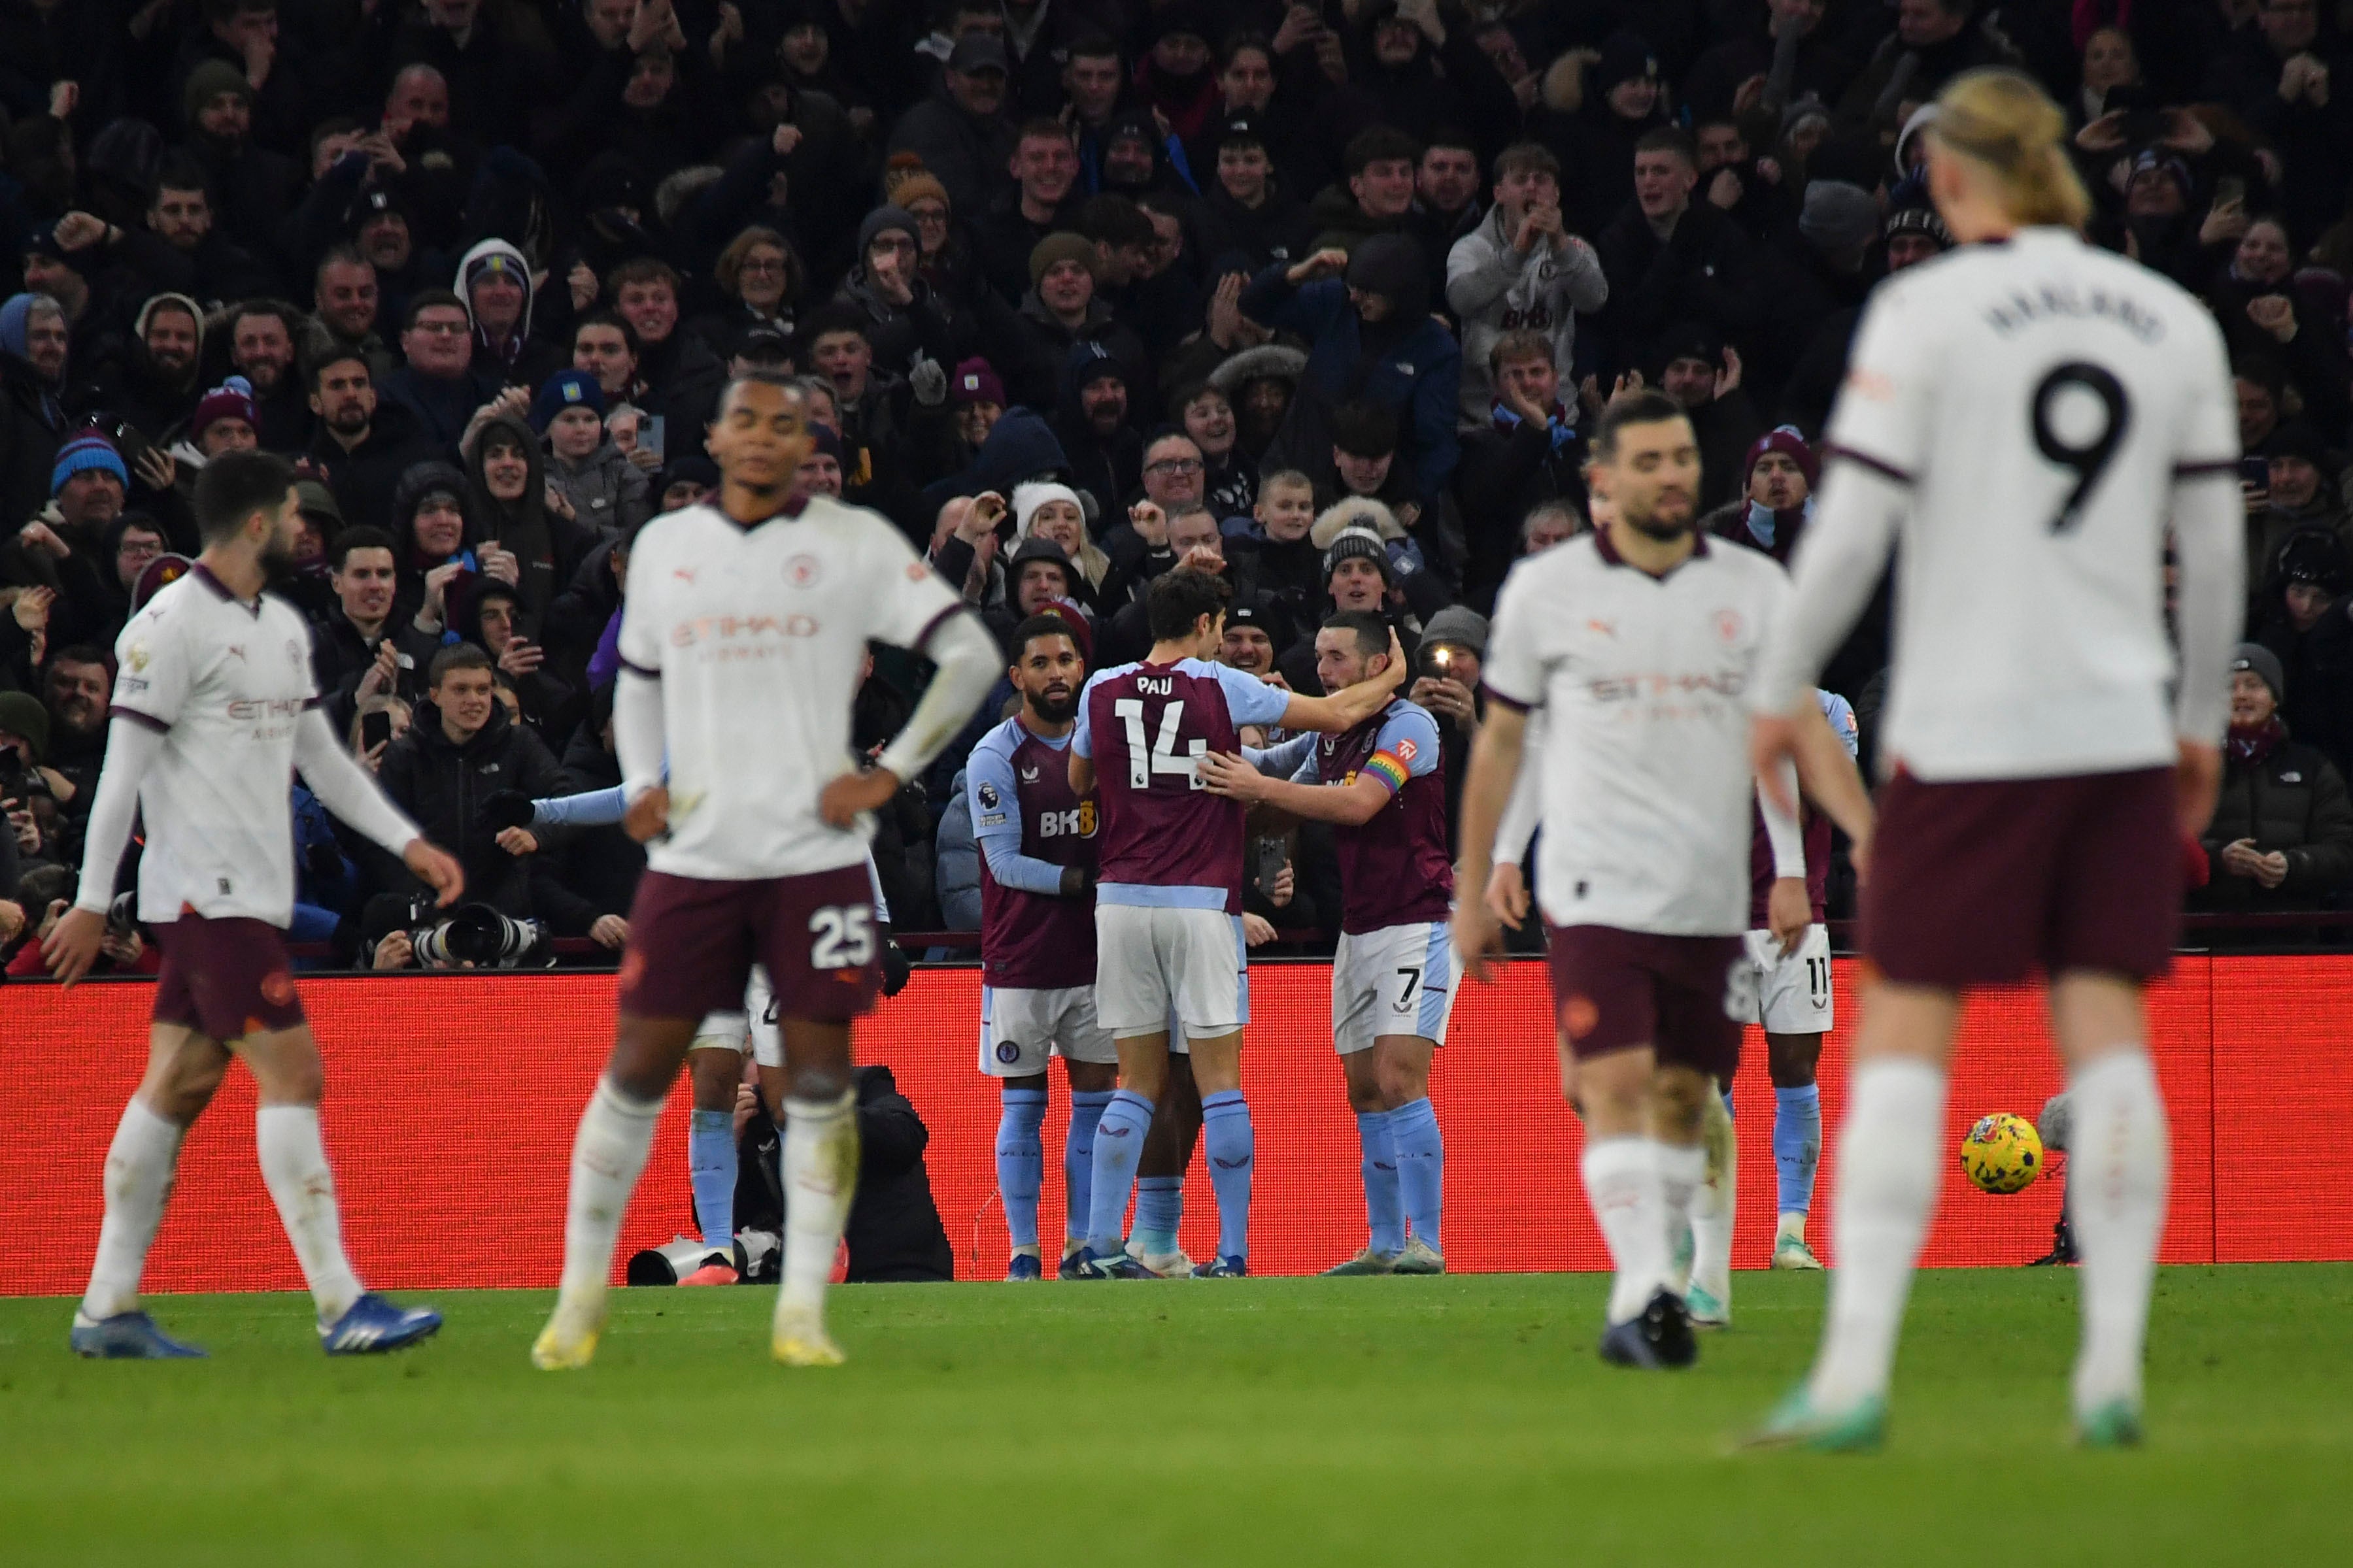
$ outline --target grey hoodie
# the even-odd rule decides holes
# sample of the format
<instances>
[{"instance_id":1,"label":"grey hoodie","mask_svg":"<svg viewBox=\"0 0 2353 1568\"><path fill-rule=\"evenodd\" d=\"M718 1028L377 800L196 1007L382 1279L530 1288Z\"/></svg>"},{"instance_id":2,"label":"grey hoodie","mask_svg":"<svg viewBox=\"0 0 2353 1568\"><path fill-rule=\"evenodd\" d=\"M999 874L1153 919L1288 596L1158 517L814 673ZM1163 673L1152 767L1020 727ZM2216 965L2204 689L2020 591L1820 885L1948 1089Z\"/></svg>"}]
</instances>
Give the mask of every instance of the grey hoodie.
<instances>
[{"instance_id":1,"label":"grey hoodie","mask_svg":"<svg viewBox=\"0 0 2353 1568\"><path fill-rule=\"evenodd\" d=\"M546 474L551 484L572 505L576 521L608 541L653 512L649 477L608 438L590 456L575 465L550 451L546 455Z\"/></svg>"},{"instance_id":2,"label":"grey hoodie","mask_svg":"<svg viewBox=\"0 0 2353 1568\"><path fill-rule=\"evenodd\" d=\"M1573 236L1561 252L1537 243L1524 256L1512 246L1507 216L1499 204L1476 228L1453 243L1447 262L1446 299L1461 323L1462 364L1459 424L1465 429L1483 426L1489 422L1495 395L1489 366L1489 352L1504 331L1524 328L1541 331L1553 342L1555 363L1566 389L1570 384L1577 312L1596 313L1608 300L1608 285L1597 255L1589 244Z\"/></svg>"}]
</instances>

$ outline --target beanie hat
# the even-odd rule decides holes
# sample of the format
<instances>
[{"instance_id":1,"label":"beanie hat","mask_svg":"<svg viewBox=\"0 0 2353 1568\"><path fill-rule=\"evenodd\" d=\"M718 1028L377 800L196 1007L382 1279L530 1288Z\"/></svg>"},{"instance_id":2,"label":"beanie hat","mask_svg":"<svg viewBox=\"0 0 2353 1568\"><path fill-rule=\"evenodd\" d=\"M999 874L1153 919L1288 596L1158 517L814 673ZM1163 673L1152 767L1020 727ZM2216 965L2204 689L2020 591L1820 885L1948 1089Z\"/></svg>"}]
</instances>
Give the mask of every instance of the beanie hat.
<instances>
[{"instance_id":1,"label":"beanie hat","mask_svg":"<svg viewBox=\"0 0 2353 1568\"><path fill-rule=\"evenodd\" d=\"M2276 702L2284 698L2284 678L2283 667L2277 656L2265 647L2253 643L2242 643L2233 649L2230 668L2234 672L2244 670L2255 673L2265 682ZM0 728L5 728L5 722L0 721Z\"/></svg>"},{"instance_id":2,"label":"beanie hat","mask_svg":"<svg viewBox=\"0 0 2353 1568\"><path fill-rule=\"evenodd\" d=\"M2327 465L2326 445L2317 430L2304 419L2296 418L2282 423L2262 445L2263 454L2269 458L2297 458L2324 468Z\"/></svg>"},{"instance_id":3,"label":"beanie hat","mask_svg":"<svg viewBox=\"0 0 2353 1568\"><path fill-rule=\"evenodd\" d=\"M30 744L33 761L37 764L46 758L49 736L49 718L40 700L28 692L10 690L0 693L0 731L20 737Z\"/></svg>"},{"instance_id":4,"label":"beanie hat","mask_svg":"<svg viewBox=\"0 0 2353 1568\"><path fill-rule=\"evenodd\" d=\"M1016 486L1011 499L1017 523L1017 537L1027 539L1037 513L1043 504L1056 500L1066 501L1079 508L1083 526L1085 505L1074 489L1061 483L1032 481Z\"/></svg>"},{"instance_id":5,"label":"beanie hat","mask_svg":"<svg viewBox=\"0 0 2353 1568\"><path fill-rule=\"evenodd\" d=\"M1387 548L1378 535L1369 528L1349 527L1341 531L1325 549L1322 564L1322 576L1326 585L1339 564L1350 559L1362 558L1373 562L1380 572L1385 583L1391 581L1392 574Z\"/></svg>"},{"instance_id":6,"label":"beanie hat","mask_svg":"<svg viewBox=\"0 0 2353 1568\"><path fill-rule=\"evenodd\" d=\"M1002 381L985 358L974 357L958 363L953 372L950 386L951 405L965 405L978 403L993 403L1003 408L1008 400Z\"/></svg>"},{"instance_id":7,"label":"beanie hat","mask_svg":"<svg viewBox=\"0 0 2353 1568\"><path fill-rule=\"evenodd\" d=\"M1066 260L1075 261L1084 268L1092 279L1096 274L1096 254L1093 243L1080 235L1065 231L1056 231L1039 242L1030 252L1029 267L1033 287L1039 284L1046 272L1058 263Z\"/></svg>"},{"instance_id":8,"label":"beanie hat","mask_svg":"<svg viewBox=\"0 0 2353 1568\"><path fill-rule=\"evenodd\" d=\"M1745 457L1742 468L1744 485L1760 459L1769 452L1778 452L1792 459L1803 474L1810 490L1819 484L1819 459L1796 426L1784 425L1768 431L1751 445Z\"/></svg>"},{"instance_id":9,"label":"beanie hat","mask_svg":"<svg viewBox=\"0 0 2353 1568\"><path fill-rule=\"evenodd\" d=\"M28 292L21 292L9 298L0 308L0 351L21 359L29 358L29 318L36 304L47 297Z\"/></svg>"},{"instance_id":10,"label":"beanie hat","mask_svg":"<svg viewBox=\"0 0 2353 1568\"><path fill-rule=\"evenodd\" d=\"M1411 321L1427 311L1428 268L1419 244L1401 234L1388 233L1370 237L1359 244L1353 252L1345 270L1345 282L1349 288L1384 296L1392 301L1398 320Z\"/></svg>"},{"instance_id":11,"label":"beanie hat","mask_svg":"<svg viewBox=\"0 0 2353 1568\"><path fill-rule=\"evenodd\" d=\"M820 422L812 422L808 426L812 439L814 453L829 456L840 466L847 468L844 447L839 434L830 426Z\"/></svg>"},{"instance_id":12,"label":"beanie hat","mask_svg":"<svg viewBox=\"0 0 2353 1568\"><path fill-rule=\"evenodd\" d=\"M1798 226L1801 237L1817 247L1830 253L1860 252L1879 232L1879 215L1875 196L1860 186L1841 180L1815 179L1807 185Z\"/></svg>"},{"instance_id":13,"label":"beanie hat","mask_svg":"<svg viewBox=\"0 0 2353 1568\"><path fill-rule=\"evenodd\" d=\"M340 530L345 521L339 502L330 489L320 479L310 478L297 479L295 487L300 514L317 522L332 526L330 531Z\"/></svg>"},{"instance_id":14,"label":"beanie hat","mask_svg":"<svg viewBox=\"0 0 2353 1568\"><path fill-rule=\"evenodd\" d=\"M953 203L945 186L923 163L919 154L908 151L892 154L883 176L883 190L886 200L892 206L907 211L914 201L932 198L952 207Z\"/></svg>"},{"instance_id":15,"label":"beanie hat","mask_svg":"<svg viewBox=\"0 0 2353 1568\"><path fill-rule=\"evenodd\" d=\"M88 431L69 440L58 448L51 474L51 496L54 500L74 475L95 469L110 472L128 489L131 480L127 468L113 443L97 431Z\"/></svg>"},{"instance_id":16,"label":"beanie hat","mask_svg":"<svg viewBox=\"0 0 2353 1568\"><path fill-rule=\"evenodd\" d=\"M1908 205L1898 207L1888 215L1883 228L1883 238L1891 239L1901 234L1917 233L1931 237L1942 249L1951 249L1953 241L1949 230L1933 206Z\"/></svg>"},{"instance_id":17,"label":"beanie hat","mask_svg":"<svg viewBox=\"0 0 2353 1568\"><path fill-rule=\"evenodd\" d=\"M871 211L859 226L857 240L857 253L861 261L878 237L888 232L902 232L919 245L920 234L914 217L902 207L893 205L885 205Z\"/></svg>"},{"instance_id":18,"label":"beanie hat","mask_svg":"<svg viewBox=\"0 0 2353 1568\"><path fill-rule=\"evenodd\" d=\"M1488 620L1464 605L1451 605L1438 611L1424 623L1420 639L1423 646L1434 643L1443 643L1466 648L1475 656L1483 658L1489 629Z\"/></svg>"},{"instance_id":19,"label":"beanie hat","mask_svg":"<svg viewBox=\"0 0 2353 1568\"><path fill-rule=\"evenodd\" d=\"M243 376L230 376L219 386L209 391L198 404L191 420L189 429L191 437L200 441L209 426L222 418L238 419L259 431L259 418L249 383Z\"/></svg>"},{"instance_id":20,"label":"beanie hat","mask_svg":"<svg viewBox=\"0 0 2353 1568\"><path fill-rule=\"evenodd\" d=\"M1590 69L1590 89L1595 96L1603 95L1627 79L1655 78L1659 72L1658 56L1647 40L1630 30L1621 29L1614 33L1602 44L1598 58Z\"/></svg>"},{"instance_id":21,"label":"beanie hat","mask_svg":"<svg viewBox=\"0 0 2353 1568\"><path fill-rule=\"evenodd\" d=\"M215 97L227 92L237 92L250 106L254 94L244 72L223 59L206 59L191 71L184 87L183 106L185 119L193 125L200 112Z\"/></svg>"},{"instance_id":22,"label":"beanie hat","mask_svg":"<svg viewBox=\"0 0 2353 1568\"><path fill-rule=\"evenodd\" d=\"M602 417L607 405L599 383L592 376L575 369L566 369L550 377L541 387L532 405L531 423L534 432L543 436L554 417L570 406L586 406Z\"/></svg>"}]
</instances>

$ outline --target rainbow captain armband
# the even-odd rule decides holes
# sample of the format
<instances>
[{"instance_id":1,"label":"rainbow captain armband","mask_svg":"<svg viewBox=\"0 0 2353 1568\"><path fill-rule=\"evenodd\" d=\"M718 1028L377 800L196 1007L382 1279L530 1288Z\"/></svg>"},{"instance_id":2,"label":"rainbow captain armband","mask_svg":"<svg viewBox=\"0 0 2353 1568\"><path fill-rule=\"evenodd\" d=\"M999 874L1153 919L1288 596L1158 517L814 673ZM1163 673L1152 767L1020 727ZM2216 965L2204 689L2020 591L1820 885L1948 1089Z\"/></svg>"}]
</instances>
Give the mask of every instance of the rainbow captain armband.
<instances>
[{"instance_id":1,"label":"rainbow captain armband","mask_svg":"<svg viewBox=\"0 0 2353 1568\"><path fill-rule=\"evenodd\" d=\"M1377 752L1364 763L1358 776L1369 775L1383 781L1392 795L1402 790L1409 776L1408 760L1400 757L1394 752L1385 750Z\"/></svg>"}]
</instances>

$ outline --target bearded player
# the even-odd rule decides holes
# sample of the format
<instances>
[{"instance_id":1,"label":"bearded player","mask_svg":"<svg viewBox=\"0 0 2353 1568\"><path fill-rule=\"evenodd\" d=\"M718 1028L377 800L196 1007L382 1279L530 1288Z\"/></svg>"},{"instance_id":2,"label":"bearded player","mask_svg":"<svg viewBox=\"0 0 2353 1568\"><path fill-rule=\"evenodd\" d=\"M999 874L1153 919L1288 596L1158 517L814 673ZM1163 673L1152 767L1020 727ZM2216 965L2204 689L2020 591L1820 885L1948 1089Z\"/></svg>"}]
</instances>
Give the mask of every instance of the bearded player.
<instances>
[{"instance_id":1,"label":"bearded player","mask_svg":"<svg viewBox=\"0 0 2353 1568\"><path fill-rule=\"evenodd\" d=\"M88 972L104 937L118 870L137 818L144 823L138 902L162 949L146 1074L124 1112L105 1163L106 1209L89 1289L74 1318L69 1343L82 1356L142 1359L197 1357L204 1352L167 1337L138 1305L142 1264L163 1216L185 1133L215 1095L232 1059L242 1059L259 1085L256 1138L261 1173L316 1303L322 1344L330 1355L390 1351L430 1336L442 1321L429 1308L401 1310L363 1288L344 1253L332 1178L320 1134L323 1064L293 985L283 942L295 890L289 781L297 771L335 816L393 853L448 906L463 889L459 864L423 839L344 748L319 710L307 622L285 602L262 592L271 572L290 565L301 519L291 468L266 453L230 453L203 468L193 499L205 549L190 573L157 593L122 631L108 750L92 805L78 899L43 944L49 969L69 986Z\"/></svg>"},{"instance_id":2,"label":"bearded player","mask_svg":"<svg viewBox=\"0 0 2353 1568\"><path fill-rule=\"evenodd\" d=\"M739 1007L754 962L764 963L778 1002L782 1065L761 1070L766 1103L783 1107L782 1171L788 1214L771 1352L785 1365L838 1365L843 1355L825 1329L821 1306L859 1169L849 1027L878 989L880 942L865 861L871 812L887 803L954 736L997 674L995 641L883 518L825 497L795 494L797 468L812 445L802 393L783 378L755 372L729 385L709 443L723 479L716 497L658 518L638 535L620 635L614 735L628 803L624 826L649 848L621 968L617 1042L580 1125L573 1155L563 1285L554 1316L532 1351L543 1370L586 1366L601 1331L618 1226L645 1161L661 1104L705 1016ZM871 638L923 653L939 668L906 725L870 771L857 771L850 752L850 710Z\"/></svg>"},{"instance_id":3,"label":"bearded player","mask_svg":"<svg viewBox=\"0 0 2353 1568\"><path fill-rule=\"evenodd\" d=\"M1349 1101L1358 1121L1369 1237L1357 1256L1325 1271L1331 1275L1436 1274L1444 1272L1441 1233L1443 1143L1427 1088L1433 1054L1443 1043L1455 991L1448 929L1453 878L1446 844L1445 792L1440 737L1429 711L1401 698L1346 733L1300 736L1251 758L1218 753L1202 759L1201 773L1209 791L1299 820L1328 822L1334 830L1343 892L1341 932L1333 969L1332 1024ZM1343 611L1326 621L1316 636L1317 675L1327 690L1341 690L1384 673L1390 636L1378 616Z\"/></svg>"},{"instance_id":4,"label":"bearded player","mask_svg":"<svg viewBox=\"0 0 2353 1568\"><path fill-rule=\"evenodd\" d=\"M1809 687L1894 552L1898 587L1887 700L1881 726L1883 831L1862 896L1862 950L1871 966L1838 1161L1837 1258L1822 1343L1810 1377L1769 1417L1757 1441L1857 1450L1881 1442L1897 1335L1945 1163L1947 1074L1965 990L2042 974L2073 1108L2068 1206L2080 1257L2082 1332L2071 1394L2078 1440L2103 1448L2139 1442L2145 1335L2168 1185L2167 1118L2147 1050L2142 986L2168 968L2181 893L2179 836L2204 830L2217 796L2242 564L2235 401L2223 337L2199 300L2159 275L2082 241L2089 203L2073 170L2064 113L2022 74L1985 68L1947 84L1927 137L1929 193L1961 248L1894 278L1870 300L1830 428L1830 463L1818 516L1798 554L1795 599L1762 664L1754 751L1769 765L1812 706ZM2168 544L2179 580L2168 615Z\"/></svg>"},{"instance_id":5,"label":"bearded player","mask_svg":"<svg viewBox=\"0 0 2353 1568\"><path fill-rule=\"evenodd\" d=\"M983 973L979 1070L1003 1082L995 1163L1012 1248L1007 1279L1035 1280L1044 1277L1038 1228L1050 1059L1060 1056L1068 1079L1071 1110L1062 1163L1066 1187L1066 1232L1059 1268L1066 1277L1086 1237L1096 1126L1117 1085L1117 1051L1094 1012L1095 930L1092 893L1097 832L1096 802L1071 790L1067 758L1087 668L1067 620L1050 614L1030 617L1015 629L1010 676L1021 710L980 739L967 764L966 791L981 864Z\"/></svg>"},{"instance_id":6,"label":"bearded player","mask_svg":"<svg viewBox=\"0 0 2353 1568\"><path fill-rule=\"evenodd\" d=\"M1671 1237L1683 1230L1704 1173L1703 1104L1736 1067L1741 1026L1726 1014L1747 915L1750 773L1744 695L1765 637L1788 590L1780 567L1756 552L1713 545L1694 530L1700 456L1688 417L1673 400L1645 391L1612 402L1596 425L1591 483L1615 508L1603 528L1521 563L1502 590L1483 679L1493 700L1476 742L1464 795L1456 946L1474 975L1499 936L1485 894L1497 825L1518 776L1529 710L1542 705L1547 720L1538 882L1559 1021L1576 1061L1575 1088L1585 1121L1584 1184L1616 1269L1599 1353L1611 1363L1648 1369L1688 1365L1697 1355L1684 1302L1671 1286ZM1797 762L1810 791L1858 838L1868 837L1870 808L1852 777L1823 776L1822 750L1839 748L1817 712Z\"/></svg>"}]
</instances>

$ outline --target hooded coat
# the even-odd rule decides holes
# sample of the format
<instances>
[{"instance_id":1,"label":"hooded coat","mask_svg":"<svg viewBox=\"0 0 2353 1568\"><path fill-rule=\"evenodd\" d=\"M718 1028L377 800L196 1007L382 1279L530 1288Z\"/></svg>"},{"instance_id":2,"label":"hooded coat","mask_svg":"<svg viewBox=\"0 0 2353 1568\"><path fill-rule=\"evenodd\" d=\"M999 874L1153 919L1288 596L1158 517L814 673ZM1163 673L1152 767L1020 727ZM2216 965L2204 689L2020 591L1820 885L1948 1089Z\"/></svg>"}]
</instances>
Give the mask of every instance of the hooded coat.
<instances>
[{"instance_id":1,"label":"hooded coat","mask_svg":"<svg viewBox=\"0 0 2353 1568\"><path fill-rule=\"evenodd\" d=\"M473 367L490 372L507 384L535 388L564 366L554 348L533 336L534 313L537 300L532 268L521 249L502 239L489 238L475 245L462 257L450 287L472 313L472 282L494 262L521 279L524 294L522 318L516 328L501 342L491 342L478 321L474 329Z\"/></svg>"},{"instance_id":2,"label":"hooded coat","mask_svg":"<svg viewBox=\"0 0 2353 1568\"><path fill-rule=\"evenodd\" d=\"M470 516L479 525L483 542L496 543L517 556L520 574L516 588L522 604L522 635L538 640L549 605L568 583L597 542L596 531L546 510L547 463L539 442L524 421L504 415L486 422L467 461ZM512 504L493 498L484 476L484 454L493 437L503 437L522 448L529 467L522 497Z\"/></svg>"}]
</instances>

